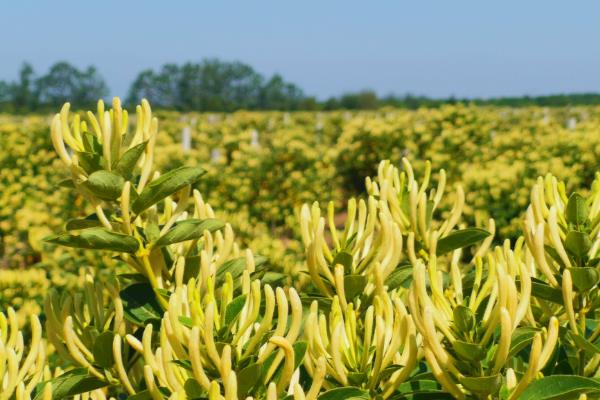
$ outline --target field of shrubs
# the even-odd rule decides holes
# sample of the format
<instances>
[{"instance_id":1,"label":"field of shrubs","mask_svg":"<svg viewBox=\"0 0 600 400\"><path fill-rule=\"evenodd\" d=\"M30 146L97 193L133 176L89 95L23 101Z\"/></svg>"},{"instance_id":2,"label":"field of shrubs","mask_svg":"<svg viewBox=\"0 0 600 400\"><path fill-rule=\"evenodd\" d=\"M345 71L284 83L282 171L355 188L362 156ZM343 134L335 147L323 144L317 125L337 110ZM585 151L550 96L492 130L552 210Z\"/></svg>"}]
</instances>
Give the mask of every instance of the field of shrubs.
<instances>
[{"instance_id":1,"label":"field of shrubs","mask_svg":"<svg viewBox=\"0 0 600 400\"><path fill-rule=\"evenodd\" d=\"M127 114L118 100L88 112L64 106L57 115L0 115L0 400L9 399L275 399L600 399L600 201L600 107L512 108L449 105L434 109L312 112L248 112L200 114L153 111L146 101Z\"/></svg>"}]
</instances>

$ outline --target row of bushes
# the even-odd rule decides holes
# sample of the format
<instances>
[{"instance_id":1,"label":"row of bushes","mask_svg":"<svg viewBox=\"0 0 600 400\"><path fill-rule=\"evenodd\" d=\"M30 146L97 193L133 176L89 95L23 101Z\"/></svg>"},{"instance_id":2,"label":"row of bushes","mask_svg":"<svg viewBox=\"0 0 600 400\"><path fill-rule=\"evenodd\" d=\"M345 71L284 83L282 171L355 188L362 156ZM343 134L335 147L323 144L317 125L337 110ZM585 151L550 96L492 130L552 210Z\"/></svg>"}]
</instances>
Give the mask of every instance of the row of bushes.
<instances>
[{"instance_id":1,"label":"row of bushes","mask_svg":"<svg viewBox=\"0 0 600 400\"><path fill-rule=\"evenodd\" d=\"M518 239L493 245L497 227L492 218L480 226L470 226L463 218L467 197L461 184L451 185L444 169L433 174L430 162L417 169L404 157L399 168L386 159L365 182L366 196L347 200L340 219L333 201L322 207L317 201L301 206L297 226L302 244L305 269L296 275L274 270L267 260L240 244L231 225L219 218L198 189L206 173L201 167L185 166L160 171L156 164L158 126L147 101L137 108L136 128L132 130L117 98L110 113L100 105L97 115L89 113L86 124L70 117L67 106L52 121L51 140L68 176L63 185L85 198L85 207L56 234L43 238L46 243L111 257L114 266L96 259L77 289L52 288L45 296L43 313L30 312L27 326L22 330L12 307L0 315L0 381L2 398L31 399L198 399L217 400L258 399L276 400L409 399L519 399L596 398L600 393L600 321L600 177L596 178L585 194L569 193L564 182L549 174L530 187L530 199Z\"/></svg>"}]
</instances>

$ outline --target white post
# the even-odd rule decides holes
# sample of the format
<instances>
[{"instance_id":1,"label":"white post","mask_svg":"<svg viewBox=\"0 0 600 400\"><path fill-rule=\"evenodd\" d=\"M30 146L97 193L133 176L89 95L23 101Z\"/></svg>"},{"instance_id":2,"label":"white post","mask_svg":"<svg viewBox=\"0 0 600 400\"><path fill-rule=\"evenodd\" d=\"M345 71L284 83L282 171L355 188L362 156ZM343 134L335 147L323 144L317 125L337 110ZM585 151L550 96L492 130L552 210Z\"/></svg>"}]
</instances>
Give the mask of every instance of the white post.
<instances>
[{"instance_id":1,"label":"white post","mask_svg":"<svg viewBox=\"0 0 600 400\"><path fill-rule=\"evenodd\" d=\"M191 148L191 129L189 126L185 126L182 131L182 147L184 152L188 152Z\"/></svg>"},{"instance_id":2,"label":"white post","mask_svg":"<svg viewBox=\"0 0 600 400\"><path fill-rule=\"evenodd\" d=\"M259 134L257 130L255 129L254 128L251 132L251 146L254 147L258 147L260 146L259 141Z\"/></svg>"},{"instance_id":3,"label":"white post","mask_svg":"<svg viewBox=\"0 0 600 400\"><path fill-rule=\"evenodd\" d=\"M220 158L220 150L217 148L213 149L212 148L211 155L211 161L214 162L218 161Z\"/></svg>"}]
</instances>

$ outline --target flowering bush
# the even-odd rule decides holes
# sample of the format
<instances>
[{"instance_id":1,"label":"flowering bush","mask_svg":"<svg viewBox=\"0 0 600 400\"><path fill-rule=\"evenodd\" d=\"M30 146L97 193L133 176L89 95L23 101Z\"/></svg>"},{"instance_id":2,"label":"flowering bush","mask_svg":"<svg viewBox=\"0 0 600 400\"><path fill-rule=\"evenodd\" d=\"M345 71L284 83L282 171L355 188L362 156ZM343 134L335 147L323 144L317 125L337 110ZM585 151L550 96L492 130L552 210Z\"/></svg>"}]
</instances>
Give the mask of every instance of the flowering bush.
<instances>
[{"instance_id":1,"label":"flowering bush","mask_svg":"<svg viewBox=\"0 0 600 400\"><path fill-rule=\"evenodd\" d=\"M70 116L68 103L51 121L51 141L69 177L64 183L85 202L80 215L66 222L64 231L44 238L47 243L79 250L93 250L106 258L79 279L78 289L42 288L45 299L40 319L34 309L23 326L12 307L0 316L0 399L222 399L519 399L596 398L600 393L600 326L599 322L600 178L583 194L567 192L566 185L550 174L532 184L522 232L515 241L494 242L498 228L493 218L471 227L463 215L469 208L469 195L442 170L434 173L428 160L415 170L406 158L401 158L401 169L386 160L365 181L366 197L350 197L341 213L339 202L304 204L298 211L298 226L304 261L286 260L284 270L240 243L253 244L251 236L265 229L235 221L245 234L238 239L231 224L218 216L199 190L207 171L198 166L176 165L162 173L156 164L159 124L146 100L136 108L135 128L130 127L128 114L116 98L108 111L101 100L96 113ZM280 255L279 244L261 245ZM302 162L315 162L315 155L303 154ZM466 116L459 113L451 117L464 123ZM281 147L296 145L292 136Z\"/></svg>"}]
</instances>

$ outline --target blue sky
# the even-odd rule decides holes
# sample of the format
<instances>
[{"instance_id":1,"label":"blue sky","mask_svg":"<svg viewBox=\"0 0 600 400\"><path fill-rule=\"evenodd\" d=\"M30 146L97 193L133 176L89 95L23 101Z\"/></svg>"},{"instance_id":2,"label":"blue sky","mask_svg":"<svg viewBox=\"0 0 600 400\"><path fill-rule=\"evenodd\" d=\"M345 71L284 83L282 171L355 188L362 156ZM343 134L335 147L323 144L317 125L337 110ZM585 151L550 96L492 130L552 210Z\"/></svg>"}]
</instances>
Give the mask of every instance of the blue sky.
<instances>
[{"instance_id":1,"label":"blue sky","mask_svg":"<svg viewBox=\"0 0 600 400\"><path fill-rule=\"evenodd\" d=\"M96 65L115 95L125 95L129 84L140 70L170 62L198 61L206 57L244 61L266 75L277 72L301 86L306 92L322 98L351 90L370 88L381 94L409 92L437 97L453 95L471 97L593 91L600 92L600 2L511 1L361 1L196 1L59 1L5 0L0 8L0 79L15 79L20 65L26 59L43 73L55 61L66 60L80 67Z\"/></svg>"}]
</instances>

